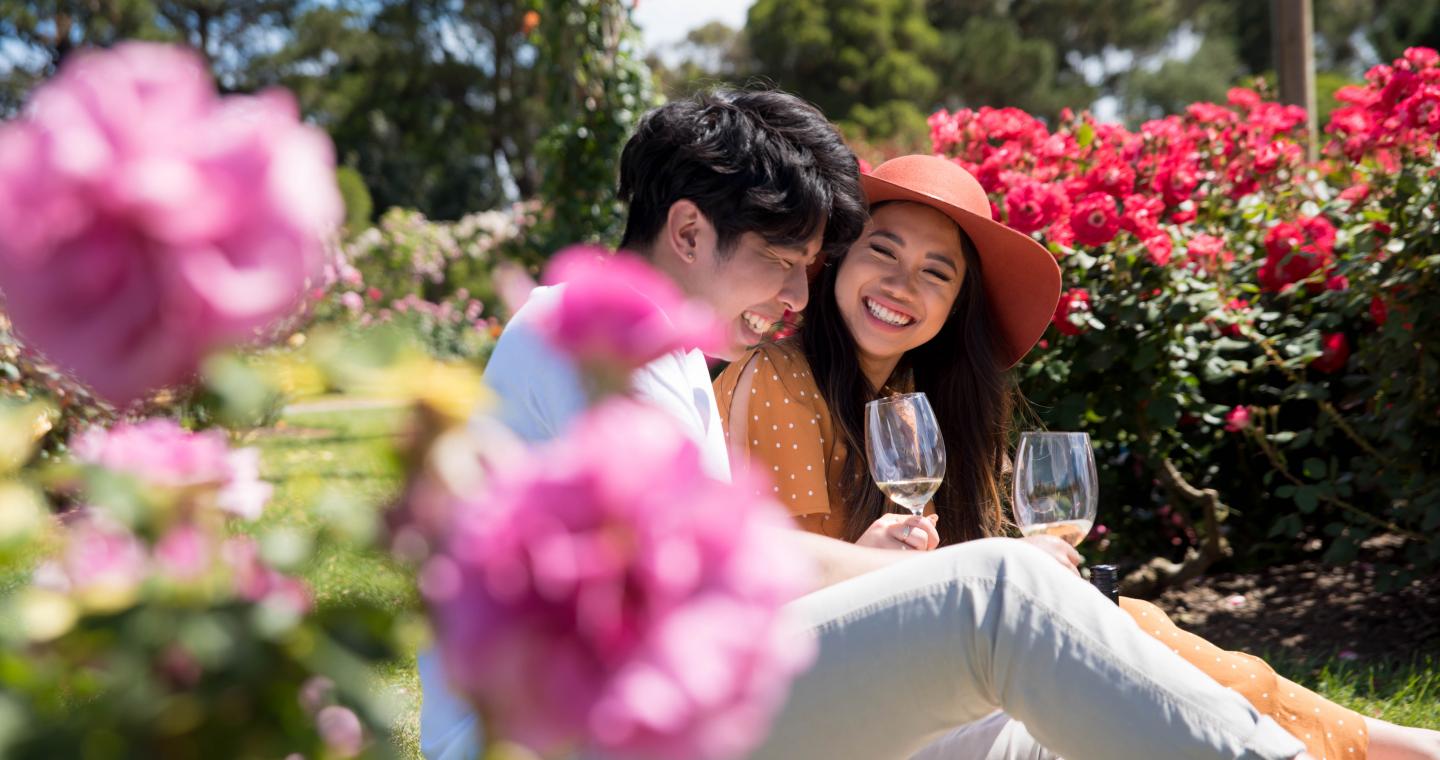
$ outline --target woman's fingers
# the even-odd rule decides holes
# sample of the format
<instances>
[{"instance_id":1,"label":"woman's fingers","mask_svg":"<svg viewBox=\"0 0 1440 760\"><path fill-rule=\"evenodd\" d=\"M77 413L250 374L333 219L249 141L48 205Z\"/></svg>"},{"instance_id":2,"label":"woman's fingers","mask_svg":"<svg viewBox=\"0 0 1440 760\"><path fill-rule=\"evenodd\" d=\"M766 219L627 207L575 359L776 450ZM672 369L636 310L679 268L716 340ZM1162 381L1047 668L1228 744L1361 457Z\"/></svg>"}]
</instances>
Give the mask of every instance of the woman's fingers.
<instances>
[{"instance_id":1,"label":"woman's fingers","mask_svg":"<svg viewBox=\"0 0 1440 760\"><path fill-rule=\"evenodd\" d=\"M1040 549L1050 555L1072 572L1079 576L1079 567L1083 560L1081 556L1073 546L1057 537L1048 535L1036 535L1020 539Z\"/></svg>"},{"instance_id":2,"label":"woman's fingers","mask_svg":"<svg viewBox=\"0 0 1440 760\"><path fill-rule=\"evenodd\" d=\"M896 515L896 519L889 529L889 535L906 548L923 551L931 550L937 547L939 543L939 536L933 524L929 521L921 517L912 516L904 517Z\"/></svg>"}]
</instances>

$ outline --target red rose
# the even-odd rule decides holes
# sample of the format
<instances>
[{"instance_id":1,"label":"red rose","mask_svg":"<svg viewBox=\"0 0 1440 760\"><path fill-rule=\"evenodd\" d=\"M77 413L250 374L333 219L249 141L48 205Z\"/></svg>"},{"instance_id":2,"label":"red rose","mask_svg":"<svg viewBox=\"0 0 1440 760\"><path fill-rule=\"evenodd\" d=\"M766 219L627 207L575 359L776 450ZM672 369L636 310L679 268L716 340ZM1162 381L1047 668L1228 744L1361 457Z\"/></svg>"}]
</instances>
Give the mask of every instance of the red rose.
<instances>
[{"instance_id":1,"label":"red rose","mask_svg":"<svg viewBox=\"0 0 1440 760\"><path fill-rule=\"evenodd\" d=\"M1116 160L1094 167L1084 177L1089 190L1097 192L1104 192L1117 198L1122 198L1134 190L1135 178L1135 171L1127 164Z\"/></svg>"},{"instance_id":2,"label":"red rose","mask_svg":"<svg viewBox=\"0 0 1440 760\"><path fill-rule=\"evenodd\" d=\"M1163 164L1152 181L1152 189L1161 195L1169 206L1177 206L1192 197L1200 181L1193 166L1186 162L1172 159Z\"/></svg>"},{"instance_id":3,"label":"red rose","mask_svg":"<svg viewBox=\"0 0 1440 760\"><path fill-rule=\"evenodd\" d=\"M1079 335L1085 331L1084 327L1073 322L1070 318L1070 314L1088 312L1090 301L1088 291L1081 288L1074 288L1065 292L1060 296L1052 322L1060 333L1072 336Z\"/></svg>"},{"instance_id":4,"label":"red rose","mask_svg":"<svg viewBox=\"0 0 1440 760\"><path fill-rule=\"evenodd\" d=\"M1064 209L1064 198L1059 189L1051 185L1037 182L1027 182L1016 187L1007 194L1005 201L1006 219L1009 226L1021 232L1028 233L1043 229L1057 219Z\"/></svg>"},{"instance_id":5,"label":"red rose","mask_svg":"<svg viewBox=\"0 0 1440 760\"><path fill-rule=\"evenodd\" d=\"M1434 134L1440 133L1440 85L1427 85L1419 90L1400 105L1407 126Z\"/></svg>"},{"instance_id":6,"label":"red rose","mask_svg":"<svg viewBox=\"0 0 1440 760\"><path fill-rule=\"evenodd\" d=\"M1372 319L1377 326L1383 327L1388 319L1388 309L1384 299L1377 295L1372 297L1369 306L1369 312Z\"/></svg>"},{"instance_id":7,"label":"red rose","mask_svg":"<svg viewBox=\"0 0 1440 760\"><path fill-rule=\"evenodd\" d=\"M1336 230L1331 223L1322 216L1302 218L1297 224L1282 222L1268 229L1264 242L1267 253L1266 259L1256 274L1263 291L1274 292L1306 278L1318 270L1328 267L1331 262Z\"/></svg>"},{"instance_id":8,"label":"red rose","mask_svg":"<svg viewBox=\"0 0 1440 760\"><path fill-rule=\"evenodd\" d=\"M1186 246L1188 259L1193 264L1207 271L1214 271L1222 263L1228 263L1234 259L1233 254L1226 250L1224 238L1206 234L1198 234L1191 237Z\"/></svg>"},{"instance_id":9,"label":"red rose","mask_svg":"<svg viewBox=\"0 0 1440 760\"><path fill-rule=\"evenodd\" d=\"M1311 362L1310 366L1323 373L1332 374L1344 369L1351 351L1345 333L1327 333L1322 336L1321 346L1322 354Z\"/></svg>"},{"instance_id":10,"label":"red rose","mask_svg":"<svg viewBox=\"0 0 1440 760\"><path fill-rule=\"evenodd\" d=\"M1165 266L1170 262L1173 250L1173 241L1166 232L1157 232L1143 240L1146 251L1147 258L1158 266Z\"/></svg>"},{"instance_id":11,"label":"red rose","mask_svg":"<svg viewBox=\"0 0 1440 760\"><path fill-rule=\"evenodd\" d=\"M1091 192L1083 197L1076 203L1069 216L1070 226L1078 242L1085 245L1101 246L1113 240L1120 227L1120 215L1114 198L1108 194L1097 192Z\"/></svg>"}]
</instances>

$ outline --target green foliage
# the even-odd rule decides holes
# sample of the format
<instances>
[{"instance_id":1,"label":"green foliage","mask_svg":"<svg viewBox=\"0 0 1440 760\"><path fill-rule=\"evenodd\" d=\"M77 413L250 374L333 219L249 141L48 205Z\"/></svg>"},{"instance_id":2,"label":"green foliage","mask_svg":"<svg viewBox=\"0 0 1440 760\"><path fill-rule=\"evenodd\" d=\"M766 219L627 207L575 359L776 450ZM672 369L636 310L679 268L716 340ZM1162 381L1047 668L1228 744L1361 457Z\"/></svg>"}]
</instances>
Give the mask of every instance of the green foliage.
<instances>
[{"instance_id":1,"label":"green foliage","mask_svg":"<svg viewBox=\"0 0 1440 760\"><path fill-rule=\"evenodd\" d=\"M345 228L347 232L354 234L368 227L370 223L373 210L373 201L361 175L349 166L342 166L337 169L337 184L345 206Z\"/></svg>"},{"instance_id":2,"label":"green foliage","mask_svg":"<svg viewBox=\"0 0 1440 760\"><path fill-rule=\"evenodd\" d=\"M643 112L658 104L649 69L640 58L636 33L630 21L630 5L620 0L545 0L539 3L539 49L547 79L552 83L548 105L556 120L542 138L538 151L546 168L538 193L545 213L534 240L539 251L552 251L569 244L591 240L618 245L624 214L615 194L620 153Z\"/></svg>"},{"instance_id":3,"label":"green foliage","mask_svg":"<svg viewBox=\"0 0 1440 760\"><path fill-rule=\"evenodd\" d=\"M859 4L842 0L758 0L750 9L746 31L758 70L778 86L806 97L832 117L891 128L913 126L893 117L902 102L911 110L933 106L941 81L935 70L941 35L926 18L923 0L868 0ZM887 114L883 121L874 118L876 112ZM867 111L856 113L861 104Z\"/></svg>"}]
</instances>

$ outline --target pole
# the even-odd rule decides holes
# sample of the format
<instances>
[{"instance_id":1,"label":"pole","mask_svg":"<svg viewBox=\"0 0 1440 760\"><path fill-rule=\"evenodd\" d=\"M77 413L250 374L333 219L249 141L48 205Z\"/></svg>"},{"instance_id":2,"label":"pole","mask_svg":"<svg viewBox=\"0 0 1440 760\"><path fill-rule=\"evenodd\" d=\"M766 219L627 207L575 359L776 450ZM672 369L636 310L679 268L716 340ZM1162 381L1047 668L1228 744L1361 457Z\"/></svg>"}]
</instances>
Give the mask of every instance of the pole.
<instances>
[{"instance_id":1,"label":"pole","mask_svg":"<svg viewBox=\"0 0 1440 760\"><path fill-rule=\"evenodd\" d=\"M1302 106L1307 111L1307 154L1312 161L1317 157L1317 118L1315 81L1312 0L1272 0L1272 35L1279 86L1280 100L1285 103Z\"/></svg>"}]
</instances>

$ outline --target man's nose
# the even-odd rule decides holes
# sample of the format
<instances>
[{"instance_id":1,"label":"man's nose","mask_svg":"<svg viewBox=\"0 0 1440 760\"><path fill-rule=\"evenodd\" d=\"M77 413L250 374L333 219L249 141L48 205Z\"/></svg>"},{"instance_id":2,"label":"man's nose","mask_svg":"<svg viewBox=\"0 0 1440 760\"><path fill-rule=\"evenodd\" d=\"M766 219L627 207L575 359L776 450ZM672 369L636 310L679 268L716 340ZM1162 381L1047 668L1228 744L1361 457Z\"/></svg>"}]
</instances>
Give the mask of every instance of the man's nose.
<instances>
[{"instance_id":1,"label":"man's nose","mask_svg":"<svg viewBox=\"0 0 1440 760\"><path fill-rule=\"evenodd\" d=\"M786 276L785 283L780 294L780 301L792 312L802 312L808 301L808 290L809 286L806 267L794 266Z\"/></svg>"}]
</instances>

